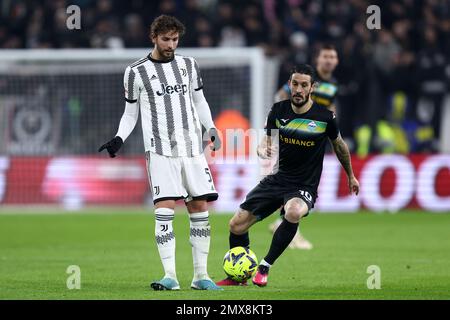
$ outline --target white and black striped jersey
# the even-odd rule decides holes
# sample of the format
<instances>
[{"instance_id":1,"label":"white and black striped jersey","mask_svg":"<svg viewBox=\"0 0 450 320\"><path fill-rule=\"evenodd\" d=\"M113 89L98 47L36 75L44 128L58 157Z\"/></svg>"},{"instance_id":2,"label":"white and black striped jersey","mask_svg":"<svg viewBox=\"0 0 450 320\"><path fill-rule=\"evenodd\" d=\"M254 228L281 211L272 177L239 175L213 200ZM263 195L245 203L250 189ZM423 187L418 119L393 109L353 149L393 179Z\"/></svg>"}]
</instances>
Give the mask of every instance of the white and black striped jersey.
<instances>
[{"instance_id":1,"label":"white and black striped jersey","mask_svg":"<svg viewBox=\"0 0 450 320\"><path fill-rule=\"evenodd\" d=\"M202 90L203 84L199 68L197 63L193 57L186 57L175 54L173 59L168 61L156 61L150 55L133 63L126 68L124 78L125 100L130 103L138 103L140 108L145 151L150 151L162 155L176 157L192 157L202 153L202 134L200 120L193 101L193 90Z\"/></svg>"}]
</instances>

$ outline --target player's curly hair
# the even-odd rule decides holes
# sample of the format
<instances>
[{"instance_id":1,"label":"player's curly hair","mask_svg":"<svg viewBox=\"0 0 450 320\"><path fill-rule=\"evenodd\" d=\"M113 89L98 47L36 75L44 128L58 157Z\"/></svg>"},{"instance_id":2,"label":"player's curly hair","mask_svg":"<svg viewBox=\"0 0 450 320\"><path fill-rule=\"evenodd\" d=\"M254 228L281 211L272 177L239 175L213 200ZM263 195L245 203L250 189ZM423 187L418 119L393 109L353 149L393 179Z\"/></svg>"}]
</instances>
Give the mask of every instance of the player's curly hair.
<instances>
[{"instance_id":1,"label":"player's curly hair","mask_svg":"<svg viewBox=\"0 0 450 320\"><path fill-rule=\"evenodd\" d=\"M178 32L180 37L184 35L185 31L185 26L176 18L172 16L164 15L160 15L153 21L150 27L149 34L150 38L152 38L165 33L173 31Z\"/></svg>"}]
</instances>

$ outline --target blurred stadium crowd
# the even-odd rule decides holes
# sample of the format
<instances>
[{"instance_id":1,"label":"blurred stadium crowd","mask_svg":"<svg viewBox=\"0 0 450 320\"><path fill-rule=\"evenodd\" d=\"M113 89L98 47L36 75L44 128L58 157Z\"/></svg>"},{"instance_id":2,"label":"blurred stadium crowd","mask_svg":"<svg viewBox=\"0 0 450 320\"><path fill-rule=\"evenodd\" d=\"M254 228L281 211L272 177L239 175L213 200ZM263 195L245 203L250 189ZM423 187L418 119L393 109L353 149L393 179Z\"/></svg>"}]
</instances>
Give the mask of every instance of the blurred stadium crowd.
<instances>
[{"instance_id":1,"label":"blurred stadium crowd","mask_svg":"<svg viewBox=\"0 0 450 320\"><path fill-rule=\"evenodd\" d=\"M48 0L44 1L22 0L1 0L0 5L0 48L135 48L149 47L148 28L151 21L160 14L176 15L187 26L187 32L180 45L184 47L234 47L261 46L269 56L278 56L281 60L279 86L284 83L293 64L310 62L317 46L325 42L334 44L338 50L340 62L335 74L339 84L338 109L342 132L354 151L363 157L371 152L399 153L439 151L442 109L450 87L450 0L408 0L386 1L346 0L261 0L257 1L223 0L163 0L155 1L133 0ZM75 32L66 27L66 7L73 3L81 8L81 30ZM367 7L374 4L381 8L381 30L369 30L366 25Z\"/></svg>"}]
</instances>

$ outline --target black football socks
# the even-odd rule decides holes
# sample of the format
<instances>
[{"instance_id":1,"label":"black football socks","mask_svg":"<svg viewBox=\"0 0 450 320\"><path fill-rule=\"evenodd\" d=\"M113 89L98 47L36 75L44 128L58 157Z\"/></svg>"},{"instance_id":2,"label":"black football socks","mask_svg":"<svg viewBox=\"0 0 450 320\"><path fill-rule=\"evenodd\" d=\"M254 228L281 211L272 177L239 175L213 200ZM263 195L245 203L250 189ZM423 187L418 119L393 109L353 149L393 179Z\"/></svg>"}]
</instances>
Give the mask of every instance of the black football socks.
<instances>
[{"instance_id":1,"label":"black football socks","mask_svg":"<svg viewBox=\"0 0 450 320\"><path fill-rule=\"evenodd\" d=\"M294 237L298 227L299 223L292 223L288 221L283 217L283 221L275 232L273 236L272 242L268 253L264 259L268 264L272 265L275 261L284 251L288 246Z\"/></svg>"},{"instance_id":2,"label":"black football socks","mask_svg":"<svg viewBox=\"0 0 450 320\"><path fill-rule=\"evenodd\" d=\"M231 232L230 231L229 240L230 249L236 247L240 246L249 248L249 244L250 242L249 240L249 236L248 232L245 233L241 235L237 235Z\"/></svg>"}]
</instances>

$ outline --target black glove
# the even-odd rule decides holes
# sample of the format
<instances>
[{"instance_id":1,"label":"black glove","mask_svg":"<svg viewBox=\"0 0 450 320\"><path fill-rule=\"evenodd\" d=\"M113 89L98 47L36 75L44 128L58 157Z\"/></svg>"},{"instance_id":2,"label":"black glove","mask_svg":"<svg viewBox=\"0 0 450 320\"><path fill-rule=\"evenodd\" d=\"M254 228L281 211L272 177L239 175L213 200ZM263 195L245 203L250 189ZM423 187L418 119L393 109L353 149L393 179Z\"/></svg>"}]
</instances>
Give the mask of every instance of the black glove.
<instances>
[{"instance_id":1,"label":"black glove","mask_svg":"<svg viewBox=\"0 0 450 320\"><path fill-rule=\"evenodd\" d=\"M220 139L219 134L216 128L211 128L208 133L211 141L213 144L213 146L211 146L211 150L214 151L216 151L220 149L222 144Z\"/></svg>"},{"instance_id":2,"label":"black glove","mask_svg":"<svg viewBox=\"0 0 450 320\"><path fill-rule=\"evenodd\" d=\"M105 149L107 149L108 152L111 158L113 158L117 155L116 154L123 144L123 140L118 136L116 136L116 137L101 146L98 150L99 153Z\"/></svg>"}]
</instances>

